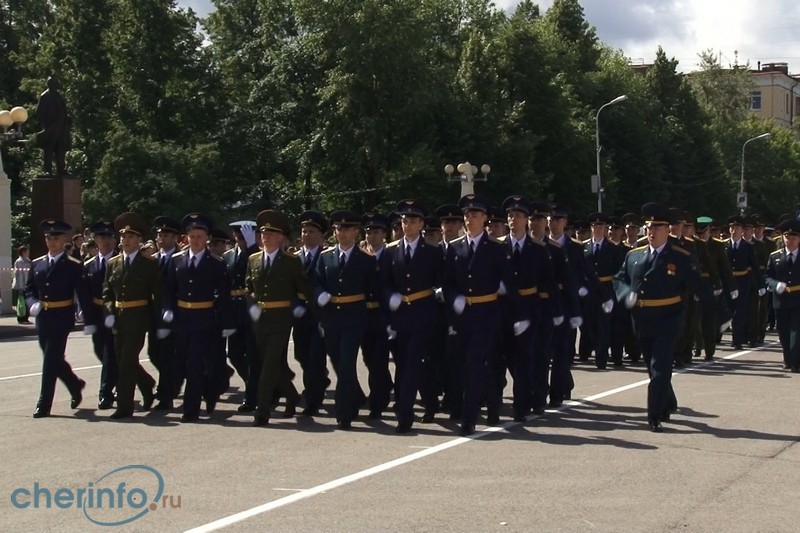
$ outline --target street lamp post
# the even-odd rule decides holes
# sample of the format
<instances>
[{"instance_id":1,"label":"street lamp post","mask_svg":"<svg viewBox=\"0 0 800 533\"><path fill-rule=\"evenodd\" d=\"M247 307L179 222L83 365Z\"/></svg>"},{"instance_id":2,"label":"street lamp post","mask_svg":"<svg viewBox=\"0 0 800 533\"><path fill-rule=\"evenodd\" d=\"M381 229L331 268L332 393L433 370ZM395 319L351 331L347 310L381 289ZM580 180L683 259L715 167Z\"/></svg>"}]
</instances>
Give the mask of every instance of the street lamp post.
<instances>
[{"instance_id":1,"label":"street lamp post","mask_svg":"<svg viewBox=\"0 0 800 533\"><path fill-rule=\"evenodd\" d=\"M447 164L444 169L445 172L448 176L448 181L456 181L461 183L461 194L459 198L469 194L474 194L474 183L477 181L488 181L488 175L491 171L491 167L487 164L483 164L480 168L480 176L478 173L478 168L468 162L458 164L456 168L451 164ZM457 169L458 175L453 175Z\"/></svg>"},{"instance_id":2,"label":"street lamp post","mask_svg":"<svg viewBox=\"0 0 800 533\"><path fill-rule=\"evenodd\" d=\"M597 206L598 212L602 212L602 204L603 188L601 176L601 163L600 156L602 147L601 147L599 135L599 119L600 113L605 107L626 101L628 99L627 95L621 95L602 105L598 110L595 117L596 129L596 160L597 200Z\"/></svg>"},{"instance_id":3,"label":"street lamp post","mask_svg":"<svg viewBox=\"0 0 800 533\"><path fill-rule=\"evenodd\" d=\"M0 268L0 272L9 273L12 265L11 256L12 247L11 230L11 206L10 181L4 171L2 159L2 154L0 154ZM0 111L0 145L7 141L19 141L23 139L22 126L27 120L28 114L24 107L18 106L10 110ZM2 298L2 312L7 313L11 311L13 302L10 297L10 276L4 276L0 280L0 298Z\"/></svg>"},{"instance_id":4,"label":"street lamp post","mask_svg":"<svg viewBox=\"0 0 800 533\"><path fill-rule=\"evenodd\" d=\"M747 205L747 199L745 191L745 146L752 141L771 137L771 132L767 132L746 140L742 145L741 162L741 168L740 189L737 201L738 205L740 208L740 214L744 215Z\"/></svg>"}]
</instances>

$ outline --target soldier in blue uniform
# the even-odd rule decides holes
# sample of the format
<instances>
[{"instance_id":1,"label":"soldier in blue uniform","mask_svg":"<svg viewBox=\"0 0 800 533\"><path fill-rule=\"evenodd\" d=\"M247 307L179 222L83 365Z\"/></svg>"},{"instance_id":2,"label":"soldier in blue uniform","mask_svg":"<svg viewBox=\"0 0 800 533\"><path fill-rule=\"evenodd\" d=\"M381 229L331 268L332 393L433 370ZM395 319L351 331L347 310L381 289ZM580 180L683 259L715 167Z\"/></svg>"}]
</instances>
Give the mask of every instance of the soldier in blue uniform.
<instances>
[{"instance_id":1,"label":"soldier in blue uniform","mask_svg":"<svg viewBox=\"0 0 800 533\"><path fill-rule=\"evenodd\" d=\"M64 251L65 246L69 241L68 233L72 230L71 226L60 220L51 219L40 222L40 227L44 234L48 253L33 261L24 294L31 317L36 317L36 325L40 348L43 353L42 381L40 394L33 418L49 417L54 397L56 380L60 379L67 387L71 396L71 408L76 409L82 401L82 390L86 383L75 375L65 357L67 338L75 323L75 295L83 309L91 305L81 262Z\"/></svg>"},{"instance_id":2,"label":"soldier in blue uniform","mask_svg":"<svg viewBox=\"0 0 800 533\"><path fill-rule=\"evenodd\" d=\"M225 264L222 259L211 255L206 246L212 225L210 219L203 215L194 213L183 218L182 225L190 243L186 250L173 254L168 270L166 284L167 289L163 298L165 323L174 323L175 346L180 361L185 361L186 386L184 396L182 422L196 422L199 418L201 401L204 396L208 415L214 412L218 398L213 372L214 345L214 335L229 336L235 332L230 307L230 289Z\"/></svg>"},{"instance_id":3,"label":"soldier in blue uniform","mask_svg":"<svg viewBox=\"0 0 800 533\"><path fill-rule=\"evenodd\" d=\"M396 212L401 216L404 238L388 245L381 261L381 282L384 306L391 312L388 333L395 341L397 434L410 432L414 421L413 408L419 390L425 410L422 422L432 422L439 408L437 380L437 370L434 365L431 351L439 313L438 304L433 294L441 287L444 254L439 246L428 244L421 236L426 209L420 202L411 199L398 202Z\"/></svg>"},{"instance_id":4,"label":"soldier in blue uniform","mask_svg":"<svg viewBox=\"0 0 800 533\"><path fill-rule=\"evenodd\" d=\"M323 402L325 391L330 383L327 366L325 344L320 332L319 321L319 312L315 306L310 306L302 317L294 319L292 336L294 344L295 359L301 364L304 389L302 393L306 405L302 412L302 416L313 416L317 414ZM297 256L301 258L307 278L313 283L320 255L324 248L325 234L328 229L328 223L324 215L316 211L307 211L301 214L300 221L302 247L297 252ZM309 293L305 298L312 298Z\"/></svg>"},{"instance_id":5,"label":"soldier in blue uniform","mask_svg":"<svg viewBox=\"0 0 800 533\"><path fill-rule=\"evenodd\" d=\"M334 248L324 251L319 259L314 280L314 299L321 310L321 324L326 347L337 374L337 382L335 395L337 423L340 429L348 430L360 407L359 387L356 370L358 351L365 332L368 315L366 302L367 294L375 294L379 291L375 258L360 250L357 244L362 217L352 211L338 211L331 214L331 221L338 244Z\"/></svg>"},{"instance_id":6,"label":"soldier in blue uniform","mask_svg":"<svg viewBox=\"0 0 800 533\"><path fill-rule=\"evenodd\" d=\"M727 255L736 284L735 292L730 295L733 300L732 343L735 349L741 349L747 340L747 312L751 290L755 287L757 291L763 288L763 278L758 264L753 246L744 239L744 218L737 214L728 218L730 237L727 243Z\"/></svg>"},{"instance_id":7,"label":"soldier in blue uniform","mask_svg":"<svg viewBox=\"0 0 800 533\"><path fill-rule=\"evenodd\" d=\"M646 224L648 244L630 251L626 256L622 267L616 275L613 283L617 299L632 311L634 327L646 362L651 380L648 387L647 407L648 425L651 431L662 432L662 421L669 421L674 395L671 380L674 347L683 327L685 307L684 295L693 292L703 300L711 298L711 294L703 284L696 266L687 250L668 241L671 213L664 207L655 203L647 203L642 208L642 214Z\"/></svg>"},{"instance_id":8,"label":"soldier in blue uniform","mask_svg":"<svg viewBox=\"0 0 800 533\"><path fill-rule=\"evenodd\" d=\"M378 292L374 294L367 294L368 322L362 345L362 354L368 373L369 396L368 401L370 419L376 420L382 418L382 412L389 406L392 383L389 365L390 340L387 335L389 320L387 308L380 303L382 295ZM386 236L388 228L388 217L376 212L369 212L362 217L362 224L366 234L362 245L362 250L376 258L377 278L380 278L383 265L382 258L387 249L386 244Z\"/></svg>"},{"instance_id":9,"label":"soldier in blue uniform","mask_svg":"<svg viewBox=\"0 0 800 533\"><path fill-rule=\"evenodd\" d=\"M461 413L460 435L467 436L474 432L481 403L485 398L488 418L492 423L498 420L503 391L496 391L496 377L488 374L494 371L490 356L501 325L501 312L497 294L503 284L506 291L506 297L517 313L512 319L518 331L523 332L530 324L530 317L523 307L515 307L515 301L519 296L510 271L511 266L504 245L489 238L484 229L487 218L488 203L472 193L460 198L459 206L462 210L467 234L448 245L445 263L445 298L453 311L451 326L456 334L456 345L452 351L452 375L454 395L450 399L452 409Z\"/></svg>"},{"instance_id":10,"label":"soldier in blue uniform","mask_svg":"<svg viewBox=\"0 0 800 533\"><path fill-rule=\"evenodd\" d=\"M800 372L800 269L798 247L800 243L800 221L792 218L782 223L779 229L782 233L784 246L770 254L766 271L766 284L772 293L773 307L775 311L778 334L783 354L784 368L789 369L794 373Z\"/></svg>"},{"instance_id":11,"label":"soldier in blue uniform","mask_svg":"<svg viewBox=\"0 0 800 533\"><path fill-rule=\"evenodd\" d=\"M150 360L159 372L158 384L156 395L158 402L153 409L157 411L167 411L172 409L174 400L178 395L184 374L185 361L180 361L176 352L174 335L163 336L167 330L157 321L153 321L148 336L148 355ZM162 295L167 289L165 285L172 256L179 251L177 244L181 229L180 222L166 216L159 216L154 219L152 229L156 236L157 252L153 257L158 263L160 274ZM158 333L157 328L162 329L160 339Z\"/></svg>"},{"instance_id":12,"label":"soldier in blue uniform","mask_svg":"<svg viewBox=\"0 0 800 533\"><path fill-rule=\"evenodd\" d=\"M233 315L233 326L237 331L227 339L227 355L245 384L245 397L237 412L251 412L255 410L257 403L258 376L260 375L260 364L256 348L252 321L248 313L247 297L248 291L245 283L249 257L258 251L255 221L243 220L229 224L235 240L235 246L223 254L230 284L231 308Z\"/></svg>"}]
</instances>

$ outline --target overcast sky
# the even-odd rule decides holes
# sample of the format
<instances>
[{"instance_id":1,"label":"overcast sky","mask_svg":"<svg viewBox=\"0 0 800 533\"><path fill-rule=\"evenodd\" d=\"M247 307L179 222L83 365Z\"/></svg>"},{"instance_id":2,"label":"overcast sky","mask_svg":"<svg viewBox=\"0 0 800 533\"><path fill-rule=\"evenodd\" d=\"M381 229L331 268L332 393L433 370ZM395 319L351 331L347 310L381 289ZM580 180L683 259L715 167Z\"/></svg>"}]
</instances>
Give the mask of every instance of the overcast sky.
<instances>
[{"instance_id":1,"label":"overcast sky","mask_svg":"<svg viewBox=\"0 0 800 533\"><path fill-rule=\"evenodd\" d=\"M724 65L735 63L737 49L739 65L750 62L752 68L756 68L758 62L787 62L791 73L800 73L800 0L582 0L586 19L595 27L599 38L604 42L623 51L634 63L652 62L658 45L662 46L669 57L674 57L680 61L680 71L694 71L698 62L697 53L710 48L722 55ZM211 0L178 0L179 5L192 7L203 17L213 8ZM519 0L494 0L497 7L513 11ZM552 5L552 0L539 0L543 12Z\"/></svg>"}]
</instances>

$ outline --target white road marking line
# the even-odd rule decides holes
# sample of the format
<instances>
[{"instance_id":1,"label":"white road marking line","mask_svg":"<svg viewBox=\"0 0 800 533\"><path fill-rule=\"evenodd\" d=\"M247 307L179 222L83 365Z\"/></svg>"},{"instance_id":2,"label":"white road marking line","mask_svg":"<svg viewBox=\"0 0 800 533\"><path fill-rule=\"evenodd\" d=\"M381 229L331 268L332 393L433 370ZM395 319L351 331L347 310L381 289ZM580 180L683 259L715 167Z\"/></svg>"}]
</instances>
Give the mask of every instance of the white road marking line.
<instances>
[{"instance_id":1,"label":"white road marking line","mask_svg":"<svg viewBox=\"0 0 800 533\"><path fill-rule=\"evenodd\" d=\"M303 500L380 473L449 449L484 437L492 433L499 432L522 423L510 421L500 426L488 427L468 437L460 437L419 451L316 486L276 500L222 518L186 531L185 533L205 533L217 530L256 516ZM648 383L648 379L590 396L582 400L570 401L560 408L551 411L556 412L570 406L577 405L629 390ZM713 364L719 360L702 363L673 374L675 375L686 373ZM760 347L727 355L721 359L730 360L751 352L760 350ZM537 415L527 418L531 420L538 418Z\"/></svg>"},{"instance_id":2,"label":"white road marking line","mask_svg":"<svg viewBox=\"0 0 800 533\"><path fill-rule=\"evenodd\" d=\"M40 371L39 373L35 373L16 375L12 376L0 377L0 382L5 381L24 378L41 376L42 374ZM74 371L80 371L94 369L102 368L102 365L92 365L94 366L79 367L71 369ZM144 363L144 360L140 361Z\"/></svg>"},{"instance_id":3,"label":"white road marking line","mask_svg":"<svg viewBox=\"0 0 800 533\"><path fill-rule=\"evenodd\" d=\"M432 447L430 446L412 445L407 447L414 449L428 449Z\"/></svg>"},{"instance_id":4,"label":"white road marking line","mask_svg":"<svg viewBox=\"0 0 800 533\"><path fill-rule=\"evenodd\" d=\"M287 488L274 488L271 490L278 491L298 492L301 492L308 489Z\"/></svg>"}]
</instances>

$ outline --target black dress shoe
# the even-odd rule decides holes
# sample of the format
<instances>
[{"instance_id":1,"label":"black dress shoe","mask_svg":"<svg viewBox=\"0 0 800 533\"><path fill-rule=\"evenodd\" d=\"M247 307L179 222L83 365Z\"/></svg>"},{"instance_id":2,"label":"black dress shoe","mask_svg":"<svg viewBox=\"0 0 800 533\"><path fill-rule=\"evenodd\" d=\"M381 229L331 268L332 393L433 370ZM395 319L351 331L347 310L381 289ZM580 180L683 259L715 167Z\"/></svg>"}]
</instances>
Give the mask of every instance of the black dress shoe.
<instances>
[{"instance_id":1,"label":"black dress shoe","mask_svg":"<svg viewBox=\"0 0 800 533\"><path fill-rule=\"evenodd\" d=\"M338 428L342 430L350 430L351 428L351 422L349 421L338 421L337 424Z\"/></svg>"},{"instance_id":2,"label":"black dress shoe","mask_svg":"<svg viewBox=\"0 0 800 533\"><path fill-rule=\"evenodd\" d=\"M72 398L69 406L73 409L77 409L81 403L83 398L82 395L82 389L86 387L86 382L82 380L79 381L78 389L72 394Z\"/></svg>"},{"instance_id":3,"label":"black dress shoe","mask_svg":"<svg viewBox=\"0 0 800 533\"><path fill-rule=\"evenodd\" d=\"M111 419L120 419L133 417L133 413L132 411L117 409L110 416Z\"/></svg>"},{"instance_id":4,"label":"black dress shoe","mask_svg":"<svg viewBox=\"0 0 800 533\"><path fill-rule=\"evenodd\" d=\"M51 413L47 410L41 407L36 407L36 408L33 414L33 418L40 418L49 417Z\"/></svg>"},{"instance_id":5,"label":"black dress shoe","mask_svg":"<svg viewBox=\"0 0 800 533\"><path fill-rule=\"evenodd\" d=\"M471 435L475 432L475 428L474 425L468 424L462 424L459 431L459 435L462 436L467 436Z\"/></svg>"},{"instance_id":6,"label":"black dress shoe","mask_svg":"<svg viewBox=\"0 0 800 533\"><path fill-rule=\"evenodd\" d=\"M663 428L661 425L660 421L656 420L649 420L648 423L649 428L651 432L658 433L663 432Z\"/></svg>"},{"instance_id":7,"label":"black dress shoe","mask_svg":"<svg viewBox=\"0 0 800 533\"><path fill-rule=\"evenodd\" d=\"M255 405L244 402L237 408L237 412L242 413L252 412L255 411L256 407Z\"/></svg>"},{"instance_id":8,"label":"black dress shoe","mask_svg":"<svg viewBox=\"0 0 800 533\"><path fill-rule=\"evenodd\" d=\"M412 423L410 422L402 422L397 424L397 426L395 430L395 433L400 434L405 434L410 432L412 428Z\"/></svg>"},{"instance_id":9,"label":"black dress shoe","mask_svg":"<svg viewBox=\"0 0 800 533\"><path fill-rule=\"evenodd\" d=\"M252 426L255 427L264 427L268 426L269 422L269 420L267 417L257 416L254 419Z\"/></svg>"},{"instance_id":10,"label":"black dress shoe","mask_svg":"<svg viewBox=\"0 0 800 533\"><path fill-rule=\"evenodd\" d=\"M532 408L532 412L537 415L542 415L545 413L545 409L543 407L539 406Z\"/></svg>"},{"instance_id":11,"label":"black dress shoe","mask_svg":"<svg viewBox=\"0 0 800 533\"><path fill-rule=\"evenodd\" d=\"M295 416L296 414L296 403L287 403L283 416L285 418L291 418Z\"/></svg>"},{"instance_id":12,"label":"black dress shoe","mask_svg":"<svg viewBox=\"0 0 800 533\"><path fill-rule=\"evenodd\" d=\"M563 400L557 399L551 399L548 404L549 409L550 408L557 408L562 406L563 404Z\"/></svg>"},{"instance_id":13,"label":"black dress shoe","mask_svg":"<svg viewBox=\"0 0 800 533\"><path fill-rule=\"evenodd\" d=\"M107 410L112 408L113 406L113 400L109 398L106 397L101 399L98 404L98 409L101 410Z\"/></svg>"},{"instance_id":14,"label":"black dress shoe","mask_svg":"<svg viewBox=\"0 0 800 533\"><path fill-rule=\"evenodd\" d=\"M671 415L668 411L661 416L661 422L669 422L671 418Z\"/></svg>"},{"instance_id":15,"label":"black dress shoe","mask_svg":"<svg viewBox=\"0 0 800 533\"><path fill-rule=\"evenodd\" d=\"M218 399L216 398L208 398L210 399L206 399L206 411L208 415L210 415L214 413L217 403Z\"/></svg>"},{"instance_id":16,"label":"black dress shoe","mask_svg":"<svg viewBox=\"0 0 800 533\"><path fill-rule=\"evenodd\" d=\"M155 397L152 387L147 386L141 391L142 397L142 407L144 411L149 411L154 403Z\"/></svg>"},{"instance_id":17,"label":"black dress shoe","mask_svg":"<svg viewBox=\"0 0 800 533\"><path fill-rule=\"evenodd\" d=\"M714 356L710 355L706 355L704 359L704 361L709 362L714 360Z\"/></svg>"},{"instance_id":18,"label":"black dress shoe","mask_svg":"<svg viewBox=\"0 0 800 533\"><path fill-rule=\"evenodd\" d=\"M426 412L421 418L421 422L424 423L433 423L435 419L435 413L431 412Z\"/></svg>"},{"instance_id":19,"label":"black dress shoe","mask_svg":"<svg viewBox=\"0 0 800 533\"><path fill-rule=\"evenodd\" d=\"M383 411L375 409L377 410L370 410L369 414L367 415L368 420L381 420L382 416L382 412Z\"/></svg>"},{"instance_id":20,"label":"black dress shoe","mask_svg":"<svg viewBox=\"0 0 800 533\"><path fill-rule=\"evenodd\" d=\"M183 414L180 420L183 423L191 423L199 421L199 415L197 414Z\"/></svg>"},{"instance_id":21,"label":"black dress shoe","mask_svg":"<svg viewBox=\"0 0 800 533\"><path fill-rule=\"evenodd\" d=\"M743 348L742 344L734 344L733 347L736 350L742 350Z\"/></svg>"},{"instance_id":22,"label":"black dress shoe","mask_svg":"<svg viewBox=\"0 0 800 533\"><path fill-rule=\"evenodd\" d=\"M486 419L488 427L489 426L495 426L499 424L500 420L500 418L498 414L489 414Z\"/></svg>"},{"instance_id":23,"label":"black dress shoe","mask_svg":"<svg viewBox=\"0 0 800 533\"><path fill-rule=\"evenodd\" d=\"M154 411L165 411L172 410L173 408L173 402L171 401L163 401L163 400L156 404L153 408Z\"/></svg>"}]
</instances>

